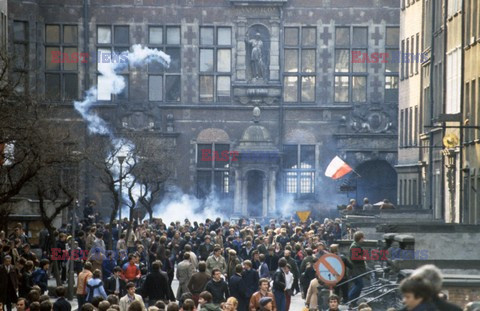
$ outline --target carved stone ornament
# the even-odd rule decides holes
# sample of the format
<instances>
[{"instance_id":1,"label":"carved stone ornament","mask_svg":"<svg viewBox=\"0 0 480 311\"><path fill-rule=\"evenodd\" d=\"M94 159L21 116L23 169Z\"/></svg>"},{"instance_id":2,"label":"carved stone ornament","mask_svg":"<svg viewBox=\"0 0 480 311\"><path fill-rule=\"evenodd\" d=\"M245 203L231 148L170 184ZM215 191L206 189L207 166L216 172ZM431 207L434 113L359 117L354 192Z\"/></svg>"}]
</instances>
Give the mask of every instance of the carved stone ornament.
<instances>
[{"instance_id":1,"label":"carved stone ornament","mask_svg":"<svg viewBox=\"0 0 480 311\"><path fill-rule=\"evenodd\" d=\"M388 111L383 107L379 105L370 106L366 105L366 106L355 107L351 113L349 117L343 117L341 121L347 128L347 129L356 133L394 133L395 131L392 113Z\"/></svg>"}]
</instances>

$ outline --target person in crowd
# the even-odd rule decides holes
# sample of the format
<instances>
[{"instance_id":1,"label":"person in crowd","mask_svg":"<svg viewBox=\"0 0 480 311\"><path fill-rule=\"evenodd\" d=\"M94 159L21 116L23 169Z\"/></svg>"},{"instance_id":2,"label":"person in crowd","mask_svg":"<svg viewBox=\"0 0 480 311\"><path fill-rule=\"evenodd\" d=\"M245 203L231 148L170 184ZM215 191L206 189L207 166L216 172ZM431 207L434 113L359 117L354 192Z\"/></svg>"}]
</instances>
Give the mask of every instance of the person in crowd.
<instances>
[{"instance_id":1,"label":"person in crowd","mask_svg":"<svg viewBox=\"0 0 480 311\"><path fill-rule=\"evenodd\" d=\"M211 276L206 273L206 264L204 261L200 261L198 267L199 271L193 274L187 286L188 289L190 293L192 293L192 298L196 304L194 305L198 305L198 301L200 293L204 291L207 284L210 280Z\"/></svg>"},{"instance_id":2,"label":"person in crowd","mask_svg":"<svg viewBox=\"0 0 480 311\"><path fill-rule=\"evenodd\" d=\"M56 294L58 298L53 305L53 311L71 311L72 307L69 301L65 299L65 295L66 291L65 287L61 286L60 286L56 288Z\"/></svg>"},{"instance_id":3,"label":"person in crowd","mask_svg":"<svg viewBox=\"0 0 480 311\"><path fill-rule=\"evenodd\" d=\"M91 262L87 261L84 265L82 272L78 275L77 286L76 294L78 302L78 306L80 310L81 309L86 300L87 288L87 283L89 280L93 275L92 270L92 266Z\"/></svg>"},{"instance_id":4,"label":"person in crowd","mask_svg":"<svg viewBox=\"0 0 480 311\"><path fill-rule=\"evenodd\" d=\"M428 281L424 279L417 276L411 276L404 279L401 283L399 288L403 296L403 301L407 311L434 311L438 309L435 306L431 301L434 291L432 284Z\"/></svg>"},{"instance_id":5,"label":"person in crowd","mask_svg":"<svg viewBox=\"0 0 480 311\"><path fill-rule=\"evenodd\" d=\"M379 209L382 210L388 210L395 209L395 207L388 199L384 199L382 204Z\"/></svg>"},{"instance_id":6,"label":"person in crowd","mask_svg":"<svg viewBox=\"0 0 480 311\"><path fill-rule=\"evenodd\" d=\"M199 310L202 311L222 311L219 306L213 303L213 299L212 294L208 291L203 291L199 296Z\"/></svg>"},{"instance_id":7,"label":"person in crowd","mask_svg":"<svg viewBox=\"0 0 480 311\"><path fill-rule=\"evenodd\" d=\"M264 297L259 300L260 307L260 311L272 311L273 309L273 299L269 297Z\"/></svg>"},{"instance_id":8,"label":"person in crowd","mask_svg":"<svg viewBox=\"0 0 480 311\"><path fill-rule=\"evenodd\" d=\"M212 271L212 279L207 283L206 287L206 291L210 292L212 296L212 300L214 304L220 305L220 303L224 302L230 296L229 293L228 285L222 278L222 274L221 269L215 268Z\"/></svg>"},{"instance_id":9,"label":"person in crowd","mask_svg":"<svg viewBox=\"0 0 480 311\"><path fill-rule=\"evenodd\" d=\"M339 311L340 299L340 297L334 294L330 296L329 296L328 300L328 304L329 308L327 311Z\"/></svg>"},{"instance_id":10,"label":"person in crowd","mask_svg":"<svg viewBox=\"0 0 480 311\"><path fill-rule=\"evenodd\" d=\"M341 258L343 263L344 263L345 268L345 272L343 278L339 281L337 285L341 285L335 287L334 291L336 295L340 296L340 292L341 292L341 296L344 302L348 301L348 289L349 285L346 281L348 280L348 271L350 271L354 268L352 264L344 255L339 253L338 249L339 245L337 244L332 244L330 247L330 251Z\"/></svg>"},{"instance_id":11,"label":"person in crowd","mask_svg":"<svg viewBox=\"0 0 480 311\"><path fill-rule=\"evenodd\" d=\"M411 277L415 277L426 280L432 285L432 290L431 301L439 311L459 311L462 309L456 305L449 302L444 299L440 299L439 296L441 293L443 278L441 271L435 266L430 264L422 266L415 270L411 275Z\"/></svg>"},{"instance_id":12,"label":"person in crowd","mask_svg":"<svg viewBox=\"0 0 480 311\"><path fill-rule=\"evenodd\" d=\"M146 310L144 302L142 296L135 293L136 287L135 289L135 285L133 282L129 282L126 286L127 294L121 298L119 302L120 310L121 311L126 311L130 308L129 307L133 302L138 301L139 304L140 302L141 310L145 311Z\"/></svg>"},{"instance_id":13,"label":"person in crowd","mask_svg":"<svg viewBox=\"0 0 480 311\"><path fill-rule=\"evenodd\" d=\"M141 274L141 272L139 267L136 263L134 254L129 254L128 257L128 263L125 263L123 267L122 266L123 274L123 278L124 278L126 282L132 282L136 283L139 278L140 280Z\"/></svg>"},{"instance_id":14,"label":"person in crowd","mask_svg":"<svg viewBox=\"0 0 480 311\"><path fill-rule=\"evenodd\" d=\"M48 289L48 272L50 265L50 263L48 259L41 259L39 268L32 273L33 283L41 288L41 294L45 293Z\"/></svg>"},{"instance_id":15,"label":"person in crowd","mask_svg":"<svg viewBox=\"0 0 480 311\"><path fill-rule=\"evenodd\" d=\"M191 299L186 299L183 304L180 310L183 311L194 311L196 310L195 306L195 302Z\"/></svg>"},{"instance_id":16,"label":"person in crowd","mask_svg":"<svg viewBox=\"0 0 480 311\"><path fill-rule=\"evenodd\" d=\"M213 250L213 255L209 256L206 262L207 266L207 273L211 274L214 269L219 269L221 273L221 274L226 276L226 271L227 267L226 262L223 256L221 255L222 251L220 247L221 246L215 246Z\"/></svg>"},{"instance_id":17,"label":"person in crowd","mask_svg":"<svg viewBox=\"0 0 480 311\"><path fill-rule=\"evenodd\" d=\"M352 263L353 268L350 274L352 278L355 278L353 285L349 292L348 297L348 301L352 300L359 297L364 285L363 282L363 277L359 276L366 272L366 264L365 259L363 256L363 249L361 244L365 239L365 234L361 231L357 231L354 235L354 240L350 247L350 260Z\"/></svg>"},{"instance_id":18,"label":"person in crowd","mask_svg":"<svg viewBox=\"0 0 480 311\"><path fill-rule=\"evenodd\" d=\"M235 268L235 273L228 281L230 294L233 298L234 296L238 302L238 311L247 311L249 299L250 297L247 290L244 279L242 277L243 268L241 264L238 264Z\"/></svg>"},{"instance_id":19,"label":"person in crowd","mask_svg":"<svg viewBox=\"0 0 480 311\"><path fill-rule=\"evenodd\" d=\"M286 311L286 293L285 295L286 287L286 281L285 274L287 269L287 262L285 258L281 258L278 263L278 268L274 275L273 280L273 291L275 299L276 305L278 311Z\"/></svg>"},{"instance_id":20,"label":"person in crowd","mask_svg":"<svg viewBox=\"0 0 480 311\"><path fill-rule=\"evenodd\" d=\"M12 258L9 254L3 258L3 263L0 267L0 300L6 307L8 311L12 311L12 304L17 302L18 298L17 296L18 286L18 277L17 272L15 268L12 264Z\"/></svg>"},{"instance_id":21,"label":"person in crowd","mask_svg":"<svg viewBox=\"0 0 480 311\"><path fill-rule=\"evenodd\" d=\"M98 296L102 296L105 300L107 297L107 295L104 288L103 283L101 279L101 272L99 269L95 269L93 273L92 278L89 279L86 286L87 288L87 294L86 301L88 302L92 302L93 298Z\"/></svg>"},{"instance_id":22,"label":"person in crowd","mask_svg":"<svg viewBox=\"0 0 480 311\"><path fill-rule=\"evenodd\" d=\"M259 290L252 295L249 302L249 311L256 311L260 309L261 308L260 304L260 300L265 297L268 297L272 299L272 311L277 311L273 292L272 294L269 290L270 284L268 279L264 278L263 278L259 280Z\"/></svg>"},{"instance_id":23,"label":"person in crowd","mask_svg":"<svg viewBox=\"0 0 480 311\"><path fill-rule=\"evenodd\" d=\"M374 208L372 204L371 205L368 198L364 198L363 203L363 207L361 208L365 211L372 211Z\"/></svg>"},{"instance_id":24,"label":"person in crowd","mask_svg":"<svg viewBox=\"0 0 480 311\"><path fill-rule=\"evenodd\" d=\"M181 297L183 293L189 292L188 291L188 284L195 270L194 266L193 265L190 260L190 252L185 252L183 255L183 261L178 264L177 267L176 276L179 282L179 284L177 292L177 297Z\"/></svg>"},{"instance_id":25,"label":"person in crowd","mask_svg":"<svg viewBox=\"0 0 480 311\"><path fill-rule=\"evenodd\" d=\"M243 267L244 269L242 273L242 279L244 283L246 291L247 299L251 299L250 298L257 289L259 280L259 275L257 271L253 270L252 264L250 260L245 260L243 263Z\"/></svg>"},{"instance_id":26,"label":"person in crowd","mask_svg":"<svg viewBox=\"0 0 480 311\"><path fill-rule=\"evenodd\" d=\"M236 311L240 310L238 308L239 303L238 300L234 297L229 297L225 303L224 306L223 310L226 311Z\"/></svg>"},{"instance_id":27,"label":"person in crowd","mask_svg":"<svg viewBox=\"0 0 480 311\"><path fill-rule=\"evenodd\" d=\"M24 311L28 310L28 303L26 298L19 297L16 303L16 311ZM3 308L2 309L3 311Z\"/></svg>"},{"instance_id":28,"label":"person in crowd","mask_svg":"<svg viewBox=\"0 0 480 311\"><path fill-rule=\"evenodd\" d=\"M125 295L126 288L126 284L124 280L122 278L122 269L118 266L117 266L113 268L113 274L108 278L107 279L105 283L105 289L107 294L110 295L116 295L117 297L121 297Z\"/></svg>"},{"instance_id":29,"label":"person in crowd","mask_svg":"<svg viewBox=\"0 0 480 311\"><path fill-rule=\"evenodd\" d=\"M145 297L148 297L148 305L150 306L154 305L156 301L161 300L165 301L169 301L169 289L168 280L164 274L160 273L160 261L154 261L152 265L152 271L147 275L142 292Z\"/></svg>"},{"instance_id":30,"label":"person in crowd","mask_svg":"<svg viewBox=\"0 0 480 311\"><path fill-rule=\"evenodd\" d=\"M240 259L237 257L237 253L234 249L230 249L228 252L227 274L227 280L231 280L230 279L235 273L235 269L237 265L241 263Z\"/></svg>"}]
</instances>

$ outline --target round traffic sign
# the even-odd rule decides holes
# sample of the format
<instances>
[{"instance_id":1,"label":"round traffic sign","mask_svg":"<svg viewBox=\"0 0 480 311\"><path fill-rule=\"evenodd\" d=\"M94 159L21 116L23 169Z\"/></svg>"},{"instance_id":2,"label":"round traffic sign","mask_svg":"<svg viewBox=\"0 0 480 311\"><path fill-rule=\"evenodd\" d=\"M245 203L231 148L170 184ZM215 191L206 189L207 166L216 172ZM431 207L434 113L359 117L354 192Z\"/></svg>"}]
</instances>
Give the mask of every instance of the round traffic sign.
<instances>
[{"instance_id":1,"label":"round traffic sign","mask_svg":"<svg viewBox=\"0 0 480 311\"><path fill-rule=\"evenodd\" d=\"M315 270L319 279L329 286L333 286L337 284L343 277L345 273L345 266L341 258L334 254L324 254L314 265Z\"/></svg>"}]
</instances>

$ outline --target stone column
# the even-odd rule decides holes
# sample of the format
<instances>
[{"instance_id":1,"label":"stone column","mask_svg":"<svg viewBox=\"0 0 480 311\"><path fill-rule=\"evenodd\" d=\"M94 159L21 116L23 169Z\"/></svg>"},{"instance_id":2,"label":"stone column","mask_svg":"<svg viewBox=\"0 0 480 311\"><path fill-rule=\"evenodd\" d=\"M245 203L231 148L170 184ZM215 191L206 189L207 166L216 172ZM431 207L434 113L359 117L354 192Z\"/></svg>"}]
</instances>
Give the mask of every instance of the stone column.
<instances>
[{"instance_id":1,"label":"stone column","mask_svg":"<svg viewBox=\"0 0 480 311\"><path fill-rule=\"evenodd\" d=\"M241 176L240 168L235 171L235 183L234 202L234 214L240 214L242 209L241 202L242 204L242 183L243 179Z\"/></svg>"},{"instance_id":2,"label":"stone column","mask_svg":"<svg viewBox=\"0 0 480 311\"><path fill-rule=\"evenodd\" d=\"M276 209L276 172L273 168L269 173L270 174L269 183L269 203L268 214L271 215L275 213Z\"/></svg>"},{"instance_id":3,"label":"stone column","mask_svg":"<svg viewBox=\"0 0 480 311\"><path fill-rule=\"evenodd\" d=\"M241 214L244 216L248 216L248 210L247 212L248 206L248 184L248 180L246 172L245 173L241 175L244 175L241 190L242 195L241 202L241 207L242 205Z\"/></svg>"},{"instance_id":4,"label":"stone column","mask_svg":"<svg viewBox=\"0 0 480 311\"><path fill-rule=\"evenodd\" d=\"M269 178L267 174L268 173L264 173L263 186L262 184L263 189L262 206L262 216L264 217L267 215L269 206L269 186L268 188L269 182Z\"/></svg>"},{"instance_id":5,"label":"stone column","mask_svg":"<svg viewBox=\"0 0 480 311\"><path fill-rule=\"evenodd\" d=\"M247 19L240 16L237 21L237 38L236 55L237 53L236 62L236 81L246 81L246 45L245 41Z\"/></svg>"},{"instance_id":6,"label":"stone column","mask_svg":"<svg viewBox=\"0 0 480 311\"><path fill-rule=\"evenodd\" d=\"M279 63L280 47L279 43L280 39L280 26L279 28L280 23L279 19L275 17L270 19L270 27L271 31L270 42L270 64L269 68L270 76L270 80L279 80L279 75L280 67Z\"/></svg>"}]
</instances>

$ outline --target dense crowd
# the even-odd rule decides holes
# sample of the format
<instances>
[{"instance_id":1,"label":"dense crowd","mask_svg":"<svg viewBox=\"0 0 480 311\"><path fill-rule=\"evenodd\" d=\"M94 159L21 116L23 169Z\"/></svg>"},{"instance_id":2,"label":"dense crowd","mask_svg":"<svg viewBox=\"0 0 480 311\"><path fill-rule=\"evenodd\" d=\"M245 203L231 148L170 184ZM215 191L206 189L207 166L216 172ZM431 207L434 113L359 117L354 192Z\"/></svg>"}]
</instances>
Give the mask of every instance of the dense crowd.
<instances>
[{"instance_id":1,"label":"dense crowd","mask_svg":"<svg viewBox=\"0 0 480 311\"><path fill-rule=\"evenodd\" d=\"M74 233L70 224L65 224L55 232L54 246L47 230L40 231L38 243L43 255L38 259L32 248L20 222L9 237L1 233L3 263L0 269L0 303L9 311L14 304L19 311L71 311L71 305L65 298L65 286L48 287L48 280L52 273L52 265L57 265L61 282L65 283L71 266L77 275L76 294L79 311L161 311L189 310L212 311L224 310L253 311L260 310L289 311L292 296L299 295L305 300L305 310L323 310L322 305L326 303L331 311L338 310L340 304L359 297L363 287L363 277L354 278L367 272L365 260L352 260L352 254L345 256L339 253L338 245L333 242L346 237L354 239L351 248L361 248L365 237L363 233L346 228L340 219L302 222L272 220L264 225L251 223L241 218L236 224L228 221L206 219L204 223L191 222L187 219L166 224L160 219L139 223L130 228L127 220L107 224L92 217L94 213L87 210L83 221L78 223ZM339 255L348 269L340 283L354 277L353 282L334 287L335 293L323 303L320 291L326 287L316 274L313 264L323 255L330 252ZM406 310L432 310L430 299L438 294L422 278L410 277L401 284L400 288L406 298ZM53 290L58 298L52 305L48 296ZM372 310L365 304L358 304L357 309L361 311ZM172 282L176 278L179 282L177 292L172 291ZM410 304L408 299L412 294L414 299Z\"/></svg>"}]
</instances>

